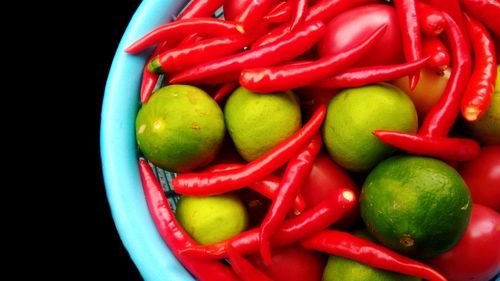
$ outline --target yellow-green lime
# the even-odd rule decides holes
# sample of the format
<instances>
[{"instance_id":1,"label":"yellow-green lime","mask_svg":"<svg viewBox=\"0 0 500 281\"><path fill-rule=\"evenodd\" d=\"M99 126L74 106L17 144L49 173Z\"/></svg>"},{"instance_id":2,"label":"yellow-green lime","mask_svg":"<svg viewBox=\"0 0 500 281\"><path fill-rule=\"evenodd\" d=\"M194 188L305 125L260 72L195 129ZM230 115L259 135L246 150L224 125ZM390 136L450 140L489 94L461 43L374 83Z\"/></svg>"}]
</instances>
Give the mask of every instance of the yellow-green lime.
<instances>
[{"instance_id":1,"label":"yellow-green lime","mask_svg":"<svg viewBox=\"0 0 500 281\"><path fill-rule=\"evenodd\" d=\"M440 254L450 249L459 241L467 227L471 211L472 203L469 190L458 172L446 163L436 159L416 156L394 156L380 163L370 172L363 185L360 197L361 216L369 232L382 244L403 254L419 258L429 258Z\"/></svg>"},{"instance_id":2,"label":"yellow-green lime","mask_svg":"<svg viewBox=\"0 0 500 281\"><path fill-rule=\"evenodd\" d=\"M493 95L490 106L488 110L478 121L472 122L465 122L468 128L470 133L483 144L492 145L500 145L500 66L497 66L497 73L495 89Z\"/></svg>"},{"instance_id":3,"label":"yellow-green lime","mask_svg":"<svg viewBox=\"0 0 500 281\"><path fill-rule=\"evenodd\" d=\"M410 98L398 88L390 84L382 83L343 90L330 101L323 130L324 141L329 153L336 162L347 169L354 171L361 171L368 170L384 159L391 155L396 149L381 142L371 133L375 130L381 129L401 131L413 133L417 131L418 123L417 112Z\"/></svg>"},{"instance_id":4,"label":"yellow-green lime","mask_svg":"<svg viewBox=\"0 0 500 281\"><path fill-rule=\"evenodd\" d=\"M248 224L248 215L245 207L238 197L226 194L217 196L199 197L182 196L178 202L176 213L176 217L181 225L191 237L201 244L210 244L222 241L231 237L245 230Z\"/></svg>"},{"instance_id":5,"label":"yellow-green lime","mask_svg":"<svg viewBox=\"0 0 500 281\"><path fill-rule=\"evenodd\" d=\"M224 138L225 128L222 110L214 100L204 91L196 87L185 85L170 85L160 89L151 96L148 102L141 107L136 118L136 137L139 148L146 158L158 166L167 170L175 172L184 172L192 170L207 164L213 160L221 147Z\"/></svg>"},{"instance_id":6,"label":"yellow-green lime","mask_svg":"<svg viewBox=\"0 0 500 281\"><path fill-rule=\"evenodd\" d=\"M301 113L298 99L292 91L261 94L254 93L242 87L234 91L228 99L224 109L224 115L228 131L239 153L245 160L250 161L255 160L289 137L301 127Z\"/></svg>"}]
</instances>

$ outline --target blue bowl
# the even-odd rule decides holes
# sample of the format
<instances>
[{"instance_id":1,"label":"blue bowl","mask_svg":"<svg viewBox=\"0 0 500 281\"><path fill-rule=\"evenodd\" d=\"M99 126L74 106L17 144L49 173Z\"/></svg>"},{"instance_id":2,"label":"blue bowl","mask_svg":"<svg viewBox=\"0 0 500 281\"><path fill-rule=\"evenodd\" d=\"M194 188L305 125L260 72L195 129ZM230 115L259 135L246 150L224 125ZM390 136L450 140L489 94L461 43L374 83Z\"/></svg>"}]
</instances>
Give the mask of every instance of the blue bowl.
<instances>
[{"instance_id":1,"label":"blue bowl","mask_svg":"<svg viewBox=\"0 0 500 281\"><path fill-rule=\"evenodd\" d=\"M145 52L140 55L128 55L123 51L127 46L155 27L172 19L181 9L185 5L185 1L163 0L145 0L139 7L130 22L116 52L106 85L101 118L101 152L104 178L107 195L113 218L122 241L144 279L148 281L160 281L195 280L176 259L160 237L150 216L143 192L138 169L138 155L135 138L135 119L137 111L140 105L138 96L142 72L146 60L151 53Z\"/></svg>"}]
</instances>

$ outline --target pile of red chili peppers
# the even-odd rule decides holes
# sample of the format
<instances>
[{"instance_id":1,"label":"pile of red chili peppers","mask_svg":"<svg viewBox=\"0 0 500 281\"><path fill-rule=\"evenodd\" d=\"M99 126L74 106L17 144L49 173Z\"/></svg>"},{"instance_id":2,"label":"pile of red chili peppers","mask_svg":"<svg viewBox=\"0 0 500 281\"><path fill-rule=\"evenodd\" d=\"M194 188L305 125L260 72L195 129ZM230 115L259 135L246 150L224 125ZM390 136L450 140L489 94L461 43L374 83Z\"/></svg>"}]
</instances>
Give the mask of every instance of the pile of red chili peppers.
<instances>
[{"instance_id":1,"label":"pile of red chili peppers","mask_svg":"<svg viewBox=\"0 0 500 281\"><path fill-rule=\"evenodd\" d=\"M377 42L386 30L387 26L381 26L356 47L341 53L311 60L306 55L324 35L326 24L338 14L353 7L384 2L373 0L318 0L310 4L308 0L281 1L261 0L249 0L237 15L224 19L213 18L214 13L225 3L221 0L192 0L175 21L160 26L144 36L127 48L126 52L134 54L156 46L144 69L140 94L141 103L146 102L164 74L165 83L215 84L219 86L213 98L219 103L239 85L256 92L265 93L308 87L335 89L359 86L409 76L411 89L417 85L421 68L426 67L440 73L450 68L451 74L443 95L426 116L417 134L376 129L373 133L382 141L413 154L432 156L448 161L467 161L479 155L480 145L473 139L450 137L449 133L460 113L466 121L474 121L481 118L490 105L497 67L494 37L500 37L500 5L498 1L476 0L392 0L399 19L406 63L401 64L358 67L354 66ZM443 276L425 265L395 253L378 245L343 232L326 229L333 223L341 218L357 201L355 194L348 190L340 190L317 205L306 208L300 190L312 168L312 164L322 145L319 131L326 114L326 107L320 104L304 126L292 136L259 158L246 164L225 164L214 166L200 172L179 175L172 182L177 193L195 196L215 195L248 187L273 201L260 227L246 231L228 240L212 245L199 245L186 234L176 221L164 193L146 161L140 160L139 165L144 191L152 217L161 235L179 261L199 280L272 280L248 261L243 255L259 252L267 263L272 263L272 249L299 242L303 247L350 258L377 268L394 271L431 280L446 280ZM281 178L273 173L285 164L285 169ZM228 257L231 267L217 260Z\"/></svg>"}]
</instances>

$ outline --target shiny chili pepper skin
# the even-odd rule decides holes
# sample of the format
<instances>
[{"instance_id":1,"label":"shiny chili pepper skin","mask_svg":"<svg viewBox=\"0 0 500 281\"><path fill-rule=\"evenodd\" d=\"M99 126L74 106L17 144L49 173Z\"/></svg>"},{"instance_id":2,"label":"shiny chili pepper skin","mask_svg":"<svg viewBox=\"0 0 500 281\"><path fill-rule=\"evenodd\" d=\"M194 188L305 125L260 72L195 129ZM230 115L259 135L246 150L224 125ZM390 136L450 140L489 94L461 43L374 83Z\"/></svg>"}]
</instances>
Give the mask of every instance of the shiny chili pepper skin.
<instances>
[{"instance_id":1,"label":"shiny chili pepper skin","mask_svg":"<svg viewBox=\"0 0 500 281\"><path fill-rule=\"evenodd\" d=\"M188 18L211 17L215 12L218 8L222 6L223 2L222 0L192 0L186 7L179 15L177 18L177 20Z\"/></svg>"},{"instance_id":2,"label":"shiny chili pepper skin","mask_svg":"<svg viewBox=\"0 0 500 281\"><path fill-rule=\"evenodd\" d=\"M171 43L166 40L158 45L150 58L144 67L142 77L140 91L140 100L142 104L146 103L156 86L160 77L158 74L150 72L148 66L154 59L157 55L173 47Z\"/></svg>"},{"instance_id":3,"label":"shiny chili pepper skin","mask_svg":"<svg viewBox=\"0 0 500 281\"><path fill-rule=\"evenodd\" d=\"M281 180L281 178L273 174L271 174L262 180L254 182L248 186L251 189L269 199L273 200L276 198ZM232 170L244 167L244 164L230 163L228 164L220 164L212 166L204 170L204 172L215 172ZM296 196L294 203L294 214L298 215L306 208L306 204L304 198L300 194ZM210 196L210 193L206 194Z\"/></svg>"},{"instance_id":4,"label":"shiny chili pepper skin","mask_svg":"<svg viewBox=\"0 0 500 281\"><path fill-rule=\"evenodd\" d=\"M452 61L451 74L445 89L442 95L436 104L430 110L423 121L418 133L422 135L440 136L443 137L447 136L457 117L460 111L461 98L469 80L471 69L471 59L467 42L458 25L447 13L443 13L447 23L445 33L448 39L451 49Z\"/></svg>"},{"instance_id":5,"label":"shiny chili pepper skin","mask_svg":"<svg viewBox=\"0 0 500 281\"><path fill-rule=\"evenodd\" d=\"M275 198L272 202L266 215L261 223L260 232L260 252L265 263L270 264L272 263L270 240L272 236L279 230L291 208L295 199L300 193L301 189L308 177L312 169L313 163L322 146L322 140L320 135L316 134L305 148L288 162Z\"/></svg>"},{"instance_id":6,"label":"shiny chili pepper skin","mask_svg":"<svg viewBox=\"0 0 500 281\"><path fill-rule=\"evenodd\" d=\"M332 77L313 83L312 86L320 88L346 88L363 86L364 85L392 80L408 75L423 68L429 62L429 57L424 58L414 62L394 65L374 66L352 68L347 70Z\"/></svg>"},{"instance_id":7,"label":"shiny chili pepper skin","mask_svg":"<svg viewBox=\"0 0 500 281\"><path fill-rule=\"evenodd\" d=\"M376 0L320 0L306 11L304 17L305 17L304 22L319 21L327 23L335 16L346 10L360 5L376 3L379 2ZM290 32L290 25L285 23L281 25L268 32L266 35L262 36L252 44L252 48L263 46L276 41L280 39Z\"/></svg>"},{"instance_id":8,"label":"shiny chili pepper skin","mask_svg":"<svg viewBox=\"0 0 500 281\"><path fill-rule=\"evenodd\" d=\"M213 98L214 98L215 101L219 102L223 100L224 98L225 97L233 92L239 85L237 82L226 82L228 83L224 83L215 94Z\"/></svg>"},{"instance_id":9,"label":"shiny chili pepper skin","mask_svg":"<svg viewBox=\"0 0 500 281\"><path fill-rule=\"evenodd\" d=\"M291 19L292 17L292 11L291 7L288 2L284 1L281 1L271 8L270 12L264 17L265 20L271 23L282 23L287 21Z\"/></svg>"},{"instance_id":10,"label":"shiny chili pepper skin","mask_svg":"<svg viewBox=\"0 0 500 281\"><path fill-rule=\"evenodd\" d=\"M257 29L257 27L262 19L270 10L273 4L273 0L248 0L243 10L233 20L233 21L242 25L244 29L250 33Z\"/></svg>"},{"instance_id":11,"label":"shiny chili pepper skin","mask_svg":"<svg viewBox=\"0 0 500 281\"><path fill-rule=\"evenodd\" d=\"M471 76L462 98L461 109L462 115L466 120L471 121L479 120L488 109L490 105L495 85L497 74L497 63L494 43L487 29L478 21L470 17L465 16L467 31L472 44L474 57L474 64Z\"/></svg>"},{"instance_id":12,"label":"shiny chili pepper skin","mask_svg":"<svg viewBox=\"0 0 500 281\"><path fill-rule=\"evenodd\" d=\"M293 13L292 18L290 24L290 30L293 30L306 19L305 18L304 16L308 7L309 0L291 0L291 3L293 3Z\"/></svg>"},{"instance_id":13,"label":"shiny chili pepper skin","mask_svg":"<svg viewBox=\"0 0 500 281\"><path fill-rule=\"evenodd\" d=\"M355 194L350 190L346 188L340 188L315 206L306 210L303 214L286 220L276 234L272 237L271 242L272 247L279 247L286 246L301 240L326 228L338 220L354 206L358 200ZM246 254L257 253L259 250L259 228L255 228L250 230L243 232L227 240L211 245L193 245L182 250L181 255L185 255L202 259L219 259L227 257L227 248L230 246L237 250L240 254Z\"/></svg>"},{"instance_id":14,"label":"shiny chili pepper skin","mask_svg":"<svg viewBox=\"0 0 500 281\"><path fill-rule=\"evenodd\" d=\"M423 56L427 56L430 57L429 63L428 63L427 67L431 69L437 73L441 73L445 71L450 65L450 57L448 51L443 43L439 37L432 37L422 36L422 48Z\"/></svg>"},{"instance_id":15,"label":"shiny chili pepper skin","mask_svg":"<svg viewBox=\"0 0 500 281\"><path fill-rule=\"evenodd\" d=\"M397 272L408 275L420 277L426 280L433 281L444 281L448 280L439 273L428 266L424 264L399 254L373 242L366 240L345 232L334 230L325 230L300 242L304 248L314 250L325 252L334 255L354 260L373 267L385 270Z\"/></svg>"},{"instance_id":16,"label":"shiny chili pepper skin","mask_svg":"<svg viewBox=\"0 0 500 281\"><path fill-rule=\"evenodd\" d=\"M172 252L181 263L193 275L200 280L215 281L225 280L236 281L240 280L229 267L218 261L212 261L196 259L192 259L179 253L185 248L197 245L195 241L184 231L177 221L169 205L168 201L160 184L154 175L153 171L145 159L139 160L139 170L142 184L147 204L154 223L160 235Z\"/></svg>"},{"instance_id":17,"label":"shiny chili pepper skin","mask_svg":"<svg viewBox=\"0 0 500 281\"><path fill-rule=\"evenodd\" d=\"M422 58L421 36L420 29L420 25L417 17L416 0L394 0L394 4L399 21L403 43L403 49L407 62L412 62ZM419 77L419 72L417 72L410 76L410 89L414 89L418 83Z\"/></svg>"},{"instance_id":18,"label":"shiny chili pepper skin","mask_svg":"<svg viewBox=\"0 0 500 281\"><path fill-rule=\"evenodd\" d=\"M298 63L294 63L273 67L266 67L251 69L246 69L242 71L239 81L242 86L254 92L265 93L292 89L302 87L335 74L354 64L363 57L384 33L388 26L384 25L376 30L373 34L358 46L344 52L323 57L315 61Z\"/></svg>"},{"instance_id":19,"label":"shiny chili pepper skin","mask_svg":"<svg viewBox=\"0 0 500 281\"><path fill-rule=\"evenodd\" d=\"M201 36L213 37L224 36L231 34L245 33L241 26L232 22L220 19L212 18L193 18L189 19L178 20L164 24L151 31L129 46L125 51L130 54L135 54L142 51L151 46L167 40L178 41L193 33L197 33Z\"/></svg>"},{"instance_id":20,"label":"shiny chili pepper skin","mask_svg":"<svg viewBox=\"0 0 500 281\"><path fill-rule=\"evenodd\" d=\"M188 45L183 47L174 48L160 54L149 65L149 70L156 73L176 73L205 62L232 54L244 48L249 43L243 35L233 34L235 35L224 36L206 39Z\"/></svg>"},{"instance_id":21,"label":"shiny chili pepper skin","mask_svg":"<svg viewBox=\"0 0 500 281\"><path fill-rule=\"evenodd\" d=\"M500 12L500 2L496 0L461 0L460 2L469 13L485 25L494 33L498 36L500 36L500 22L499 18Z\"/></svg>"},{"instance_id":22,"label":"shiny chili pepper skin","mask_svg":"<svg viewBox=\"0 0 500 281\"><path fill-rule=\"evenodd\" d=\"M420 1L416 1L417 16L419 21L421 31L426 35L432 37L437 36L443 32L446 24L446 22L441 12L426 4Z\"/></svg>"},{"instance_id":23,"label":"shiny chili pepper skin","mask_svg":"<svg viewBox=\"0 0 500 281\"><path fill-rule=\"evenodd\" d=\"M417 135L404 132L381 130L376 130L372 133L379 138L383 143L389 144L412 154L429 156L441 159L447 161L468 161L477 157L480 152L480 146L478 142L472 139L444 137Z\"/></svg>"},{"instance_id":24,"label":"shiny chili pepper skin","mask_svg":"<svg viewBox=\"0 0 500 281\"><path fill-rule=\"evenodd\" d=\"M207 189L215 193L223 193L250 185L255 182L264 178L273 172L284 164L304 147L316 133L322 124L326 114L326 106L322 105L316 110L314 114L306 124L289 138L278 145L259 158L245 165L244 167L232 170L209 173L189 173L181 174L173 179L172 183L175 191L184 194L199 194Z\"/></svg>"},{"instance_id":25,"label":"shiny chili pepper skin","mask_svg":"<svg viewBox=\"0 0 500 281\"><path fill-rule=\"evenodd\" d=\"M289 60L294 58L308 50L321 38L325 31L325 26L322 22L317 21L299 26L296 30L280 40L270 44L244 52L227 57L214 60L189 69L175 75L170 79L170 83L175 84L191 81L197 81L230 72L240 71L245 68L273 65L283 61Z\"/></svg>"},{"instance_id":26,"label":"shiny chili pepper skin","mask_svg":"<svg viewBox=\"0 0 500 281\"><path fill-rule=\"evenodd\" d=\"M228 252L228 258L232 268L237 273L241 280L248 281L257 281L255 280L264 281L274 281L268 276L262 272L246 259L232 247L228 247L227 254Z\"/></svg>"}]
</instances>

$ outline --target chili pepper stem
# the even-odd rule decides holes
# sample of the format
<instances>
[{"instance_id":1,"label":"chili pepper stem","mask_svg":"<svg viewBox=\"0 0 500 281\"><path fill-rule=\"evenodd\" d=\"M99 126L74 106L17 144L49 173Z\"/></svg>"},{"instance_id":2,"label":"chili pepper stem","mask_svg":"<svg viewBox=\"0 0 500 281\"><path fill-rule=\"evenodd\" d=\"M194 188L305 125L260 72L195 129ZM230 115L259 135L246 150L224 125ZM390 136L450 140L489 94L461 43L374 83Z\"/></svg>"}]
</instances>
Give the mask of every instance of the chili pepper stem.
<instances>
[{"instance_id":1,"label":"chili pepper stem","mask_svg":"<svg viewBox=\"0 0 500 281\"><path fill-rule=\"evenodd\" d=\"M152 73L161 74L163 73L161 65L159 61L158 57L156 57L149 63L147 67L148 67L148 71L150 71Z\"/></svg>"}]
</instances>

